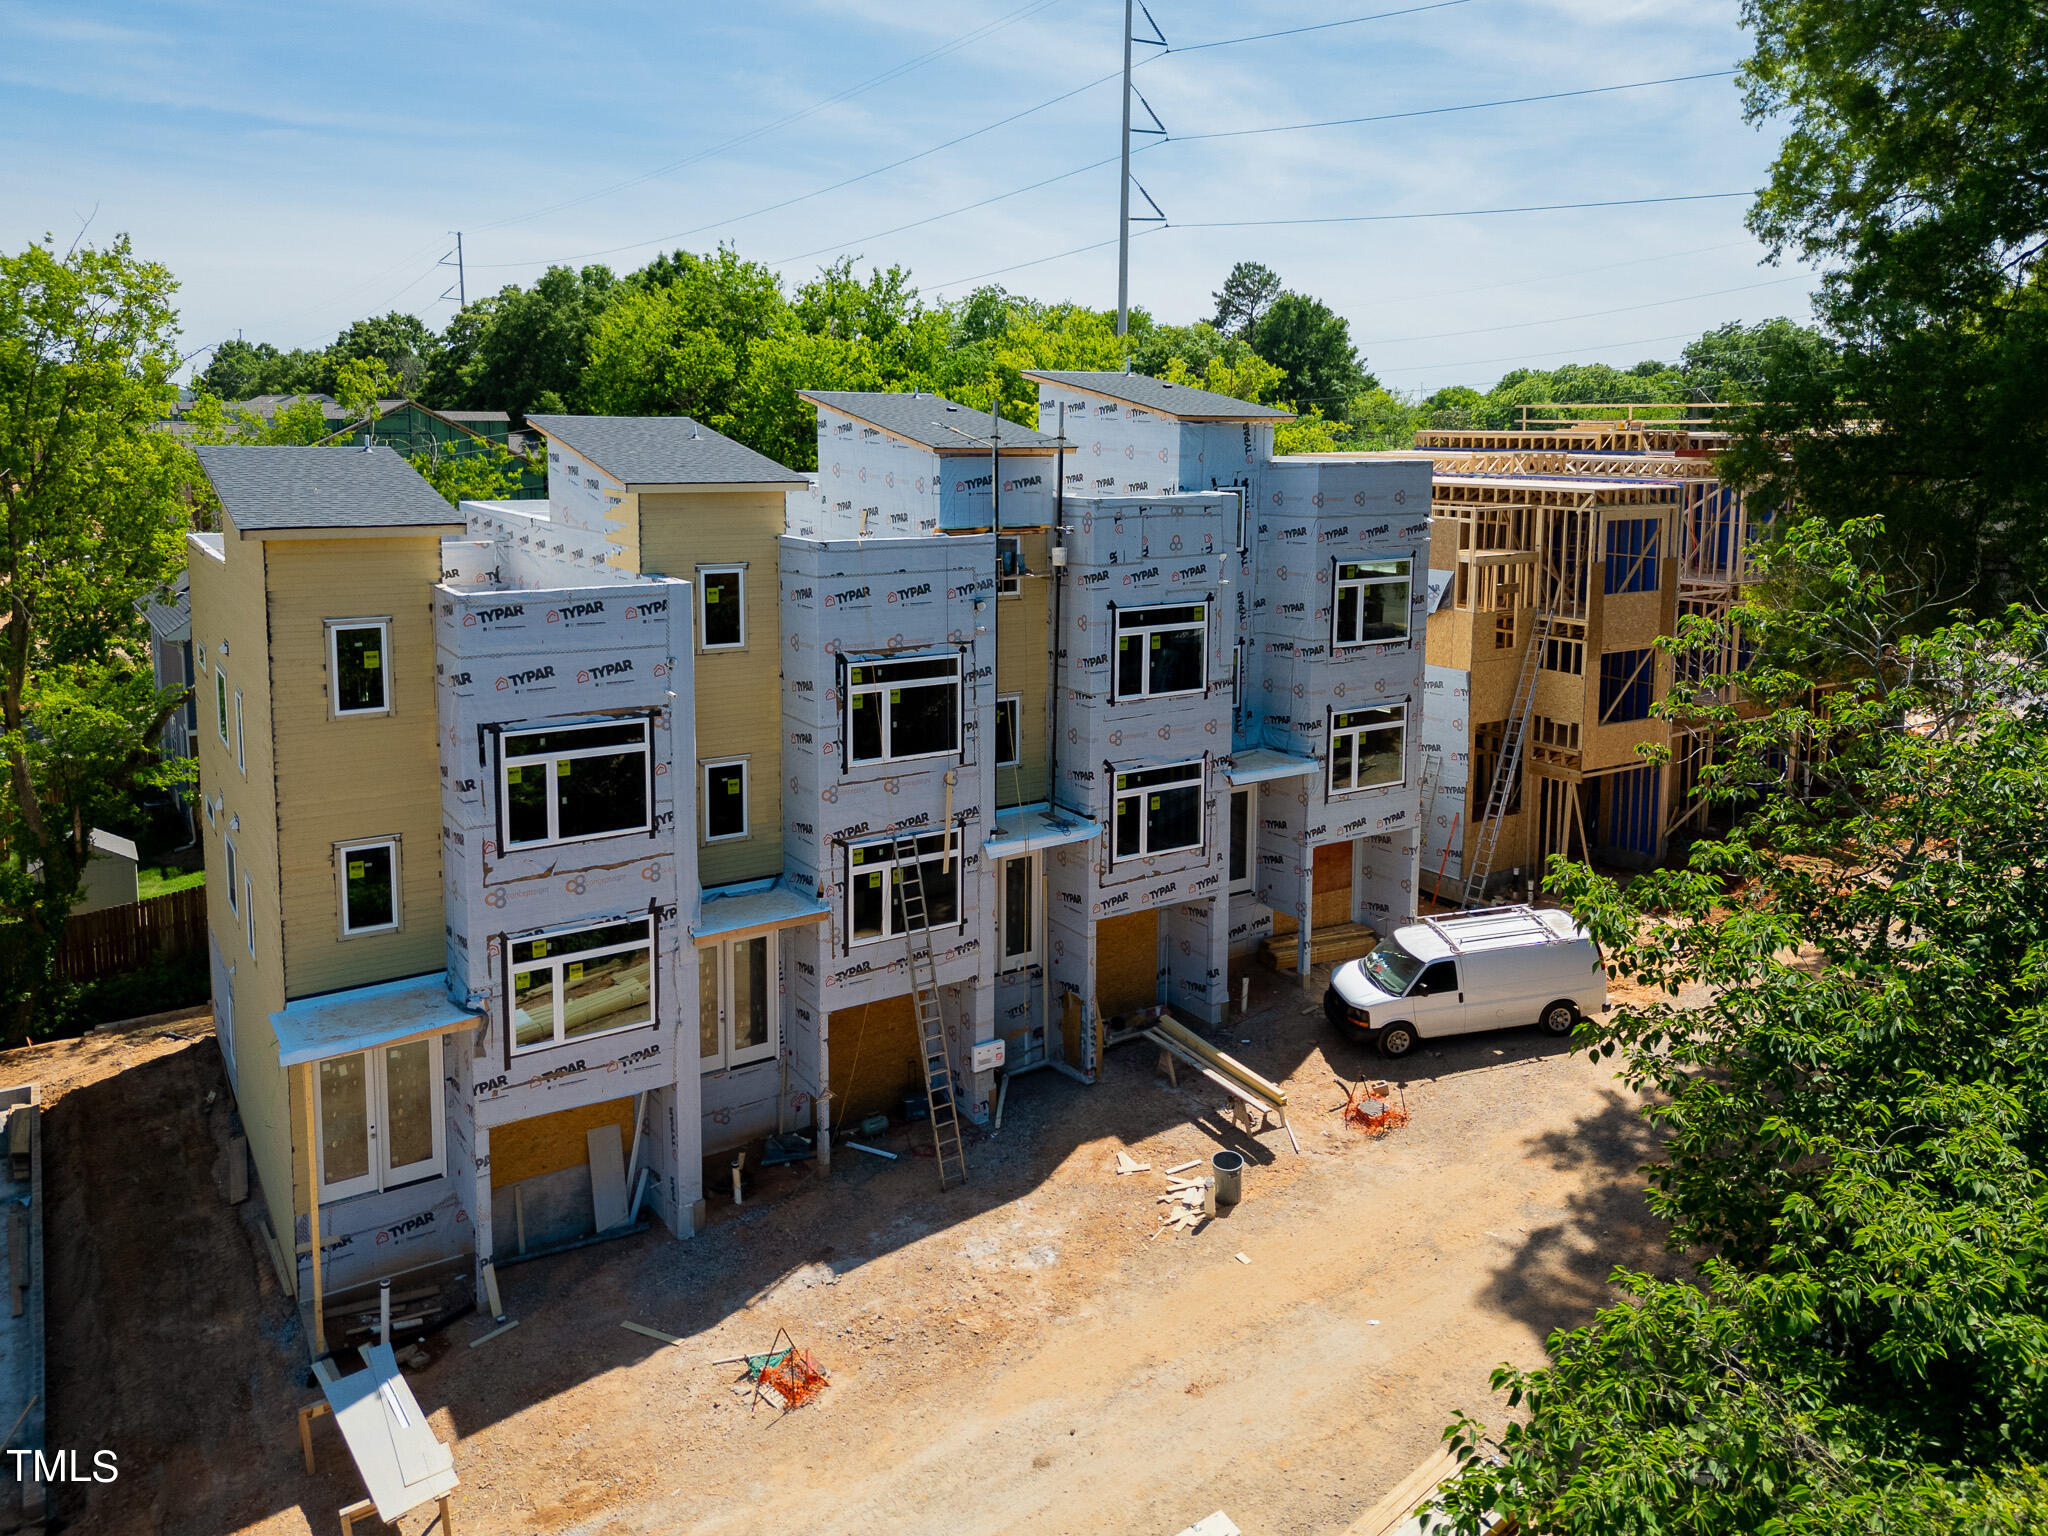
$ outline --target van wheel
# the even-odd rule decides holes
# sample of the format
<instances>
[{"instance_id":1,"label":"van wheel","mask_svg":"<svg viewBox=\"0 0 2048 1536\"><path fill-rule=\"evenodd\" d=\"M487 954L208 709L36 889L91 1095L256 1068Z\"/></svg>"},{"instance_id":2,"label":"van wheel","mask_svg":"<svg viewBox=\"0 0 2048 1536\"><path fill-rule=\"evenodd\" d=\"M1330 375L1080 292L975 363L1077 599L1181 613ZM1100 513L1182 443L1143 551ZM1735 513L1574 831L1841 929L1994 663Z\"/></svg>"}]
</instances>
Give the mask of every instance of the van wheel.
<instances>
[{"instance_id":1,"label":"van wheel","mask_svg":"<svg viewBox=\"0 0 2048 1536\"><path fill-rule=\"evenodd\" d=\"M1403 1023L1386 1026L1379 1034L1379 1048L1382 1054L1389 1058L1401 1058L1410 1053L1415 1046L1416 1036L1412 1026Z\"/></svg>"},{"instance_id":2,"label":"van wheel","mask_svg":"<svg viewBox=\"0 0 2048 1536\"><path fill-rule=\"evenodd\" d=\"M1547 1006L1539 1021L1546 1033L1560 1037L1570 1035L1578 1018L1577 1008L1570 1002L1560 1001Z\"/></svg>"}]
</instances>

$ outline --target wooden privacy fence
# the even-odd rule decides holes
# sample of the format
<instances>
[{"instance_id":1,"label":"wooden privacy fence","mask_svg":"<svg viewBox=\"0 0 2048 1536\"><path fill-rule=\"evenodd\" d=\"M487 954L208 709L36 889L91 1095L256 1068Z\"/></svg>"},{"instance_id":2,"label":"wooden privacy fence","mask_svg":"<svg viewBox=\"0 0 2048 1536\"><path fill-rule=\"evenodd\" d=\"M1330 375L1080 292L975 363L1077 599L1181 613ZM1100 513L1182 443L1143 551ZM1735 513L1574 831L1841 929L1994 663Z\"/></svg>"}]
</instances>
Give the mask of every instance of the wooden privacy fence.
<instances>
[{"instance_id":1,"label":"wooden privacy fence","mask_svg":"<svg viewBox=\"0 0 2048 1536\"><path fill-rule=\"evenodd\" d=\"M171 959L202 948L206 937L206 891L202 884L145 900L69 917L55 967L59 980L83 983L144 968L156 957Z\"/></svg>"}]
</instances>

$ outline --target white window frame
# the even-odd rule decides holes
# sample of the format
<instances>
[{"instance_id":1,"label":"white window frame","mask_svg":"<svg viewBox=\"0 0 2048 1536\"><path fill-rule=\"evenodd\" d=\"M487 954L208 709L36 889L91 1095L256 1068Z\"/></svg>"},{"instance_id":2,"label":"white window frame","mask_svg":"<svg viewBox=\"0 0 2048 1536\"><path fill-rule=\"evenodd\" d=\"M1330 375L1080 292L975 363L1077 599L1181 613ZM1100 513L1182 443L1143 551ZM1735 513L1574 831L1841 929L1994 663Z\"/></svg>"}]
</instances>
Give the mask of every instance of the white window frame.
<instances>
[{"instance_id":1,"label":"white window frame","mask_svg":"<svg viewBox=\"0 0 2048 1536\"><path fill-rule=\"evenodd\" d=\"M240 914L241 908L238 893L239 869L239 856L233 837L224 838L225 850L225 885L231 913Z\"/></svg>"},{"instance_id":2,"label":"white window frame","mask_svg":"<svg viewBox=\"0 0 2048 1536\"><path fill-rule=\"evenodd\" d=\"M880 942L901 942L906 935L896 927L895 872L904 861L897 859L893 837L850 845L846 848L847 876L842 916L842 935L846 952ZM882 931L876 935L854 936L854 879L879 873L883 876ZM962 891L964 880L962 840L952 839L949 850L954 863L954 920L933 928L963 928ZM949 830L919 833L916 863L921 866L945 861L949 845L943 841L936 852L923 846L930 841L950 838ZM854 855L861 854L861 861L856 867ZM932 916L927 902L927 919Z\"/></svg>"},{"instance_id":3,"label":"white window frame","mask_svg":"<svg viewBox=\"0 0 2048 1536\"><path fill-rule=\"evenodd\" d=\"M1204 601L1151 605L1145 607L1116 610L1111 654L1112 676L1112 698L1117 701L1193 697L1206 693L1208 681L1208 633L1210 603ZM1152 690L1151 637L1190 631L1197 631L1201 637L1200 681L1193 687L1161 692ZM1128 693L1123 690L1120 660L1123 644L1127 639L1143 644L1142 687ZM1147 614L1194 609L1201 615L1199 622L1184 620L1161 624L1131 623Z\"/></svg>"},{"instance_id":4,"label":"white window frame","mask_svg":"<svg viewBox=\"0 0 2048 1536\"><path fill-rule=\"evenodd\" d=\"M996 768L1020 767L1022 762L1021 715L1022 693L1000 694L996 701L997 714L995 736ZM1001 718L1005 705L1011 708L1013 719L1011 738L1015 756L1006 759L1001 756L1002 733Z\"/></svg>"},{"instance_id":5,"label":"white window frame","mask_svg":"<svg viewBox=\"0 0 2048 1536\"><path fill-rule=\"evenodd\" d=\"M1197 758L1183 763L1145 764L1128 766L1116 771L1113 786L1109 834L1112 865L1134 859L1151 859L1169 854L1200 850L1206 846L1206 759ZM1158 849L1150 848L1148 830L1144 821L1140 821L1140 849L1127 853L1119 851L1117 834L1121 801L1130 798L1141 798L1167 790L1180 790L1192 786L1197 796L1197 840L1193 843ZM1138 775L1182 769L1183 777L1173 780L1126 787L1126 780ZM1141 806L1141 816L1151 809Z\"/></svg>"},{"instance_id":6,"label":"white window frame","mask_svg":"<svg viewBox=\"0 0 2048 1536\"><path fill-rule=\"evenodd\" d=\"M502 837L501 851L512 852L570 843L594 842L624 836L644 836L652 829L654 812L652 723L643 717L636 719L611 719L503 728L500 733L497 774ZM631 744L615 743L594 747L515 755L506 750L510 741L529 735L568 735L580 730L614 729L636 724L642 732L638 749L645 759L643 818L637 825L579 837L560 836L557 763L620 754L636 750ZM509 773L514 769L544 768L548 779L544 797L549 833L548 837L513 842Z\"/></svg>"},{"instance_id":7,"label":"white window frame","mask_svg":"<svg viewBox=\"0 0 2048 1536\"><path fill-rule=\"evenodd\" d=\"M330 711L333 718L363 718L392 714L393 690L391 667L391 620L389 616L343 619L329 619L325 621ZM344 710L340 705L340 674L338 641L341 630L373 629L380 631L379 664L383 701L377 706Z\"/></svg>"},{"instance_id":8,"label":"white window frame","mask_svg":"<svg viewBox=\"0 0 2048 1536\"><path fill-rule=\"evenodd\" d=\"M1043 919L1043 876L1039 853L1033 852L998 861L996 888L996 933L997 967L999 972L1013 972L1039 963ZM1019 863L1026 864L1030 907L1026 925L1027 931L1025 948L1014 952L1008 949L1009 921L1009 891L1008 876L1011 866Z\"/></svg>"},{"instance_id":9,"label":"white window frame","mask_svg":"<svg viewBox=\"0 0 2048 1536\"><path fill-rule=\"evenodd\" d=\"M529 933L507 938L505 951L507 971L506 1039L508 1058L531 1055L654 1025L658 1012L660 955L656 925L650 917L624 917L541 933ZM647 1017L571 1037L566 1034L565 1016L566 965L581 964L642 948L649 950L649 991ZM518 1044L512 1016L517 992L516 977L531 971L549 971L553 977L554 1019L551 1039L523 1046ZM638 924L644 936L591 949L560 955L550 954L521 964L513 958L515 945L536 942L546 943L603 928Z\"/></svg>"},{"instance_id":10,"label":"white window frame","mask_svg":"<svg viewBox=\"0 0 2048 1536\"><path fill-rule=\"evenodd\" d=\"M256 928L253 895L253 877L245 866L243 874L243 903L246 926L246 938L248 950L252 958L256 955L255 941L256 937Z\"/></svg>"},{"instance_id":11,"label":"white window frame","mask_svg":"<svg viewBox=\"0 0 2048 1536\"><path fill-rule=\"evenodd\" d=\"M228 681L224 667L217 666L214 670L217 731L223 747L230 746L229 725Z\"/></svg>"},{"instance_id":12,"label":"white window frame","mask_svg":"<svg viewBox=\"0 0 2048 1536\"><path fill-rule=\"evenodd\" d=\"M744 563L733 564L697 565L696 574L697 643L700 651L715 652L743 650L747 644L746 600L747 592L747 568ZM732 575L738 577L738 606L740 618L739 637L736 641L712 643L708 640L708 590L704 577Z\"/></svg>"},{"instance_id":13,"label":"white window frame","mask_svg":"<svg viewBox=\"0 0 2048 1536\"><path fill-rule=\"evenodd\" d=\"M400 1170L388 1166L389 1137L382 1133L389 1120L388 1047L377 1047L359 1054L366 1057L365 1072L367 1124L366 1133L372 1145L366 1173L339 1186L329 1186L325 1172L326 1149L324 1099L320 1086L320 1062L314 1062L312 1071L320 1203L324 1205L381 1190L393 1189L439 1177L446 1171L445 1094L439 1090L442 1082L442 1036L425 1036L429 1049L429 1078L433 1151L430 1157Z\"/></svg>"},{"instance_id":14,"label":"white window frame","mask_svg":"<svg viewBox=\"0 0 2048 1536\"><path fill-rule=\"evenodd\" d=\"M729 757L703 761L700 770L700 800L703 806L701 837L703 844L710 845L743 840L751 836L749 759L745 757ZM711 776L714 771L736 767L740 770L741 830L713 835L710 828L710 812L712 803Z\"/></svg>"},{"instance_id":15,"label":"white window frame","mask_svg":"<svg viewBox=\"0 0 2048 1536\"><path fill-rule=\"evenodd\" d=\"M999 534L996 538L998 561L997 598L1021 597L1021 580L1023 572L1022 542L1020 536ZM1003 569L1003 554L1006 546L1014 553L1013 570L1006 574Z\"/></svg>"},{"instance_id":16,"label":"white window frame","mask_svg":"<svg viewBox=\"0 0 2048 1536\"><path fill-rule=\"evenodd\" d=\"M235 735L234 744L238 769L246 776L247 768L245 745L243 690L236 688L234 696Z\"/></svg>"},{"instance_id":17,"label":"white window frame","mask_svg":"<svg viewBox=\"0 0 2048 1536\"><path fill-rule=\"evenodd\" d=\"M715 941L699 946L696 954L700 972L698 1032L701 1072L710 1074L777 1058L780 1048L780 964L777 932L771 929L763 933ZM764 1044L740 1049L734 1046L736 1023L734 971L740 946L759 939L767 945L768 1037ZM720 1050L714 1055L702 1054L701 971L707 965L716 971L720 1041Z\"/></svg>"},{"instance_id":18,"label":"white window frame","mask_svg":"<svg viewBox=\"0 0 2048 1536\"><path fill-rule=\"evenodd\" d=\"M1405 782L1406 760L1406 737L1410 722L1408 702L1404 701L1390 701L1363 706L1357 709L1331 712L1327 729L1329 794L1333 799L1355 794L1401 787ZM1403 748L1399 755L1400 771L1395 778L1381 783L1340 785L1338 778L1339 747L1340 737L1361 740L1367 736L1388 731L1399 731ZM1337 722L1350 716L1389 710L1398 712L1399 720L1341 728ZM1358 756L1357 747L1353 745L1350 751L1354 779Z\"/></svg>"},{"instance_id":19,"label":"white window frame","mask_svg":"<svg viewBox=\"0 0 2048 1536\"><path fill-rule=\"evenodd\" d=\"M1332 650L1408 643L1412 636L1413 559L1385 560L1338 560L1332 563ZM1344 594L1348 591L1355 593L1354 620L1357 627L1363 627L1366 596L1368 588L1398 584L1406 590L1407 599L1401 606L1401 631L1399 635L1372 638L1344 637L1341 626ZM1348 569L1365 570L1387 566L1401 567L1397 573L1378 572L1347 577L1343 573Z\"/></svg>"},{"instance_id":20,"label":"white window frame","mask_svg":"<svg viewBox=\"0 0 2048 1536\"><path fill-rule=\"evenodd\" d=\"M335 844L338 926L341 939L401 931L403 914L400 839L394 835ZM378 848L388 849L391 855L392 919L387 923L357 927L351 926L348 902L348 863L351 855Z\"/></svg>"},{"instance_id":21,"label":"white window frame","mask_svg":"<svg viewBox=\"0 0 2048 1536\"><path fill-rule=\"evenodd\" d=\"M1255 785L1232 788L1230 808L1233 820L1236 805L1241 797L1246 806L1245 870L1242 876L1232 876L1228 866L1234 849L1226 848L1225 868L1227 891L1231 894L1250 894L1256 887L1257 861L1259 788ZM1231 833L1227 823L1226 838Z\"/></svg>"},{"instance_id":22,"label":"white window frame","mask_svg":"<svg viewBox=\"0 0 2048 1536\"><path fill-rule=\"evenodd\" d=\"M958 756L962 749L963 670L959 652L933 652L848 662L843 721L846 761L850 768ZM855 674L875 674L903 664L941 663L951 666L950 685L954 692L953 709L956 736L951 747L903 755L893 753L893 703L887 696L903 687L947 687L945 678L917 678L902 686L883 679L854 683ZM859 699L870 699L881 715L881 755L867 758L855 754L853 716Z\"/></svg>"}]
</instances>

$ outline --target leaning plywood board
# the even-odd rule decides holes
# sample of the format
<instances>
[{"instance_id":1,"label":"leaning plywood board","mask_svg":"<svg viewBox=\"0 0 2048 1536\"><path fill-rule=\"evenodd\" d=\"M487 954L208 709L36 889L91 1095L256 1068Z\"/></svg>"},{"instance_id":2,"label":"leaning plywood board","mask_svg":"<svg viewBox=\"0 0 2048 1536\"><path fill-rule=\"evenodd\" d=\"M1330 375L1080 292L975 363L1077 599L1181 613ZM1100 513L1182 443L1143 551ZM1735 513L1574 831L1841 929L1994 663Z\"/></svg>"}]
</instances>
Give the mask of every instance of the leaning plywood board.
<instances>
[{"instance_id":1,"label":"leaning plywood board","mask_svg":"<svg viewBox=\"0 0 2048 1536\"><path fill-rule=\"evenodd\" d=\"M596 1230L601 1233L625 1225L628 1219L627 1194L624 1171L624 1158L619 1129L615 1123L588 1130L587 1140Z\"/></svg>"},{"instance_id":2,"label":"leaning plywood board","mask_svg":"<svg viewBox=\"0 0 2048 1536\"><path fill-rule=\"evenodd\" d=\"M360 1351L369 1368L343 1377L330 1371L319 1373L323 1391L379 1516L388 1523L429 1500L445 1495L458 1485L450 1448L436 1438L387 1346L373 1346Z\"/></svg>"}]
</instances>

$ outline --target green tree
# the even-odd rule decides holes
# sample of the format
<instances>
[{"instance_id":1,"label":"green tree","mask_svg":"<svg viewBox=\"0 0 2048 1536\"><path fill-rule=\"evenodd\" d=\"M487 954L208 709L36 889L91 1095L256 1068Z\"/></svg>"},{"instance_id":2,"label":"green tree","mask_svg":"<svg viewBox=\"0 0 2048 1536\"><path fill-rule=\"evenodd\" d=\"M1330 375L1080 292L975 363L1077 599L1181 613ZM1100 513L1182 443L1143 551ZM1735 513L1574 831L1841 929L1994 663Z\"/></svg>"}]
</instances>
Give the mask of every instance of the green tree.
<instances>
[{"instance_id":1,"label":"green tree","mask_svg":"<svg viewBox=\"0 0 2048 1536\"><path fill-rule=\"evenodd\" d=\"M1240 339L1248 339L1265 313L1279 296L1283 286L1279 276L1261 263L1242 260L1233 266L1221 289L1211 294L1216 306L1214 318L1209 322L1218 333Z\"/></svg>"},{"instance_id":2,"label":"green tree","mask_svg":"<svg viewBox=\"0 0 2048 1536\"><path fill-rule=\"evenodd\" d=\"M581 405L584 373L590 361L590 335L617 282L608 268L592 265L579 270L553 266L528 290L510 284L493 297L465 370L472 409L500 409L521 417L549 393L572 409Z\"/></svg>"},{"instance_id":3,"label":"green tree","mask_svg":"<svg viewBox=\"0 0 2048 1536\"><path fill-rule=\"evenodd\" d=\"M374 362L380 364L391 379L390 393L414 399L427 382L440 345L437 338L416 316L395 310L385 316L356 321L340 333L326 350L327 379L322 389L339 397L339 369L350 362Z\"/></svg>"},{"instance_id":4,"label":"green tree","mask_svg":"<svg viewBox=\"0 0 2048 1536\"><path fill-rule=\"evenodd\" d=\"M155 687L138 601L161 588L181 562L189 458L174 437L154 429L176 398L171 376L178 364L170 273L136 257L123 237L103 249L77 248L61 256L43 244L0 258L0 518L8 534L0 558L6 617L0 624L0 749L8 768L0 803L0 976L19 1031L26 1036L51 992L51 960L82 879L92 827L131 812L138 789L179 782L183 771L156 758L162 726L183 698Z\"/></svg>"},{"instance_id":5,"label":"green tree","mask_svg":"<svg viewBox=\"0 0 2048 1536\"><path fill-rule=\"evenodd\" d=\"M1250 335L1255 352L1282 370L1286 378L1280 396L1301 408L1321 406L1342 410L1354 396L1364 393L1376 383L1367 373L1349 337L1348 322L1319 300L1287 291L1275 298Z\"/></svg>"},{"instance_id":6,"label":"green tree","mask_svg":"<svg viewBox=\"0 0 2048 1536\"><path fill-rule=\"evenodd\" d=\"M1614 1276L1624 1301L1549 1341L1550 1365L1494 1376L1523 1418L1500 1431L1501 1464L1472 1466L1444 1500L1460 1531L1479 1530L1486 1510L1514 1516L1524 1529L1587 1536L1730 1536L1991 1529L1989 1488L2032 1488L2048 1448L2048 1090L2048 889L2039 867L2048 839L2048 741L2037 702L2048 688L2048 620L2017 610L1996 620L1926 629L1928 592L1883 556L1876 524L1808 521L1762 553L1766 577L1732 619L1756 656L1739 678L1712 670L1728 633L1699 620L1668 644L1705 674L1660 708L1718 733L1703 792L1736 816L1728 835L1695 843L1686 866L1619 882L1553 860L1553 879L1605 949L1610 967L1667 1001L1621 1005L1575 1037L1597 1057L1617 1053L1663 1140L1647 1192L1676 1249L1702 1261L1691 1277ZM1470 1449L1485 1431L1462 1415L1450 1435ZM1711 989L1697 1009L1674 1001L1692 983Z\"/></svg>"},{"instance_id":7,"label":"green tree","mask_svg":"<svg viewBox=\"0 0 2048 1536\"><path fill-rule=\"evenodd\" d=\"M347 414L350 425L374 429L374 423L379 419L381 401L390 397L397 384L384 362L373 357L345 360L336 366L333 388L335 399Z\"/></svg>"},{"instance_id":8,"label":"green tree","mask_svg":"<svg viewBox=\"0 0 2048 1536\"><path fill-rule=\"evenodd\" d=\"M1752 402L1763 397L1774 373L1823 369L1832 365L1832 349L1818 331L1781 317L1746 326L1736 321L1709 331L1685 347L1681 368L1687 388L1695 400Z\"/></svg>"},{"instance_id":9,"label":"green tree","mask_svg":"<svg viewBox=\"0 0 2048 1536\"><path fill-rule=\"evenodd\" d=\"M535 466L505 449L493 445L487 450L438 456L430 452L410 456L409 461L428 483L454 506L466 500L517 499L524 493L528 474Z\"/></svg>"},{"instance_id":10,"label":"green tree","mask_svg":"<svg viewBox=\"0 0 2048 1536\"><path fill-rule=\"evenodd\" d=\"M194 387L228 401L242 401L260 395L323 391L326 387L327 362L322 353L299 350L284 353L271 344L233 338L217 345L207 367L194 377Z\"/></svg>"},{"instance_id":11,"label":"green tree","mask_svg":"<svg viewBox=\"0 0 2048 1536\"><path fill-rule=\"evenodd\" d=\"M1784 138L1749 224L1776 256L1790 250L1827 271L1814 306L1832 347L1774 358L1732 464L1745 482L1835 522L1880 514L1890 550L1920 560L1951 597L1965 594L1986 612L2048 579L2048 390L2048 293L2042 265L2048 242L2048 119L2038 108L2048 79L2048 10L2030 0L1927 5L1914 0L1745 0L1756 49L1742 70L1749 119L1776 122Z\"/></svg>"},{"instance_id":12,"label":"green tree","mask_svg":"<svg viewBox=\"0 0 2048 1536\"><path fill-rule=\"evenodd\" d=\"M788 310L775 275L760 264L743 261L728 247L706 257L674 252L661 282L626 282L597 319L589 337L589 362L582 381L582 403L595 412L626 415L692 415L721 430L731 420L736 386L747 369L749 349L788 321Z\"/></svg>"}]
</instances>

